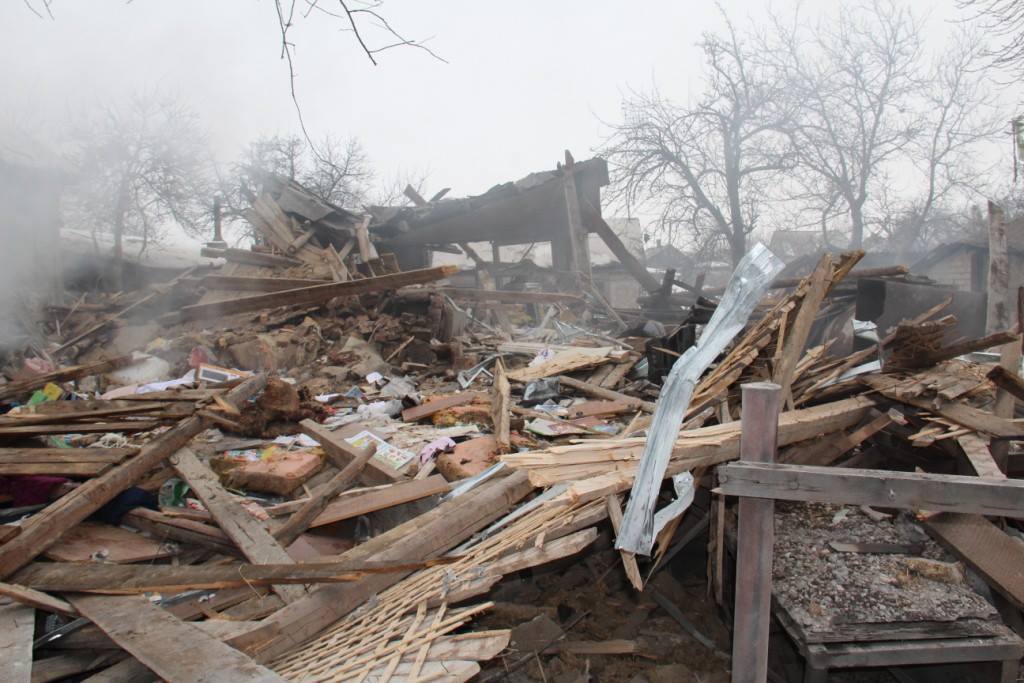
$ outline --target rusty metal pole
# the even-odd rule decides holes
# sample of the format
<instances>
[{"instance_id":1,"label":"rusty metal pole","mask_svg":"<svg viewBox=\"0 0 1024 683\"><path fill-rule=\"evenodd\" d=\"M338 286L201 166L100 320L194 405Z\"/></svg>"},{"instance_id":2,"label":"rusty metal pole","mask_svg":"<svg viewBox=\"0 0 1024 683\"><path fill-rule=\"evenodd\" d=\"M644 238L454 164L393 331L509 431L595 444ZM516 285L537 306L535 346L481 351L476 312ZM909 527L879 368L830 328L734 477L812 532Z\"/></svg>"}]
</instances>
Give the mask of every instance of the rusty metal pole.
<instances>
[{"instance_id":1,"label":"rusty metal pole","mask_svg":"<svg viewBox=\"0 0 1024 683\"><path fill-rule=\"evenodd\" d=\"M762 683L767 680L768 647L771 600L771 584L774 537L774 500L740 497L739 506L732 662L732 683ZM750 462L773 462L776 456L778 419L781 387L768 381L742 385L742 403L740 460Z\"/></svg>"}]
</instances>

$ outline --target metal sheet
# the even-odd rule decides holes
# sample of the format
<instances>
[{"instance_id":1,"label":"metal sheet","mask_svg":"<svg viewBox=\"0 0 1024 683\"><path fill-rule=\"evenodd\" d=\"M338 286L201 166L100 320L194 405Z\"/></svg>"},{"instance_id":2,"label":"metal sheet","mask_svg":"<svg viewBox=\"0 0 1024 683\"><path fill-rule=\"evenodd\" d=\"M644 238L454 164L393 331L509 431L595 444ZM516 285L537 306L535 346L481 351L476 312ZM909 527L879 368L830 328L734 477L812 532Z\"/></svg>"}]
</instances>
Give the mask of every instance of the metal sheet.
<instances>
[{"instance_id":1,"label":"metal sheet","mask_svg":"<svg viewBox=\"0 0 1024 683\"><path fill-rule=\"evenodd\" d=\"M744 257L734 271L721 301L696 344L677 359L665 381L657 403L643 454L639 465L616 544L617 549L645 555L650 554L655 534L654 518L656 501L675 441L698 379L746 324L749 317L772 281L785 265L769 250L758 242Z\"/></svg>"}]
</instances>

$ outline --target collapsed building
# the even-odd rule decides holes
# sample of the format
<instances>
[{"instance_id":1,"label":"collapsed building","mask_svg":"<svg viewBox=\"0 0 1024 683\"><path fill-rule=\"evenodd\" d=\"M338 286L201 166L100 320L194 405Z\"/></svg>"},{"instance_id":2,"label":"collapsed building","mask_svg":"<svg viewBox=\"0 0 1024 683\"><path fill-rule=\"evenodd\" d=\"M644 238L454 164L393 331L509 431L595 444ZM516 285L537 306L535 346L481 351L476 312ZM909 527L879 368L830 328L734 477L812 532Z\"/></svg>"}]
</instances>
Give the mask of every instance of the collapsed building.
<instances>
[{"instance_id":1,"label":"collapsed building","mask_svg":"<svg viewBox=\"0 0 1024 683\"><path fill-rule=\"evenodd\" d=\"M838 669L879 669L931 681L935 666L979 680L1015 681L1021 657L1024 491L1015 400L1024 398L1018 289L1007 277L1005 226L994 214L985 292L956 290L906 266L862 264L864 253L819 254L785 266L769 249L757 244L720 286L666 248L648 264L628 227L600 213L607 170L601 158L575 162L569 154L557 167L461 200L406 191L413 205L356 211L330 205L287 179L270 178L245 215L259 241L250 249L230 248L217 236L193 265L139 271L155 282L116 293L87 285L44 303L30 342L5 351L0 415L0 610L3 680L335 681L436 680L825 680ZM601 285L604 265L639 296L617 299L618 284ZM993 349L999 362L978 362L973 354ZM616 262L596 263L604 249Z\"/></svg>"}]
</instances>

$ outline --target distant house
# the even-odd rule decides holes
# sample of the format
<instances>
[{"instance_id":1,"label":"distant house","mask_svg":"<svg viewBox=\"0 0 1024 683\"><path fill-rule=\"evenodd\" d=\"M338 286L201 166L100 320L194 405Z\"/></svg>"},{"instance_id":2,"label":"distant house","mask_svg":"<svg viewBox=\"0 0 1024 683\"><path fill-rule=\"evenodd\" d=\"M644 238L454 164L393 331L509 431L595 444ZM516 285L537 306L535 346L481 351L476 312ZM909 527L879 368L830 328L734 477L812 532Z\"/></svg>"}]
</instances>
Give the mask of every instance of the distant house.
<instances>
[{"instance_id":1,"label":"distant house","mask_svg":"<svg viewBox=\"0 0 1024 683\"><path fill-rule=\"evenodd\" d=\"M681 276L689 276L696 268L696 263L694 258L670 244L663 244L659 242L653 247L645 250L646 264L649 270L665 271L673 268Z\"/></svg>"},{"instance_id":2,"label":"distant house","mask_svg":"<svg viewBox=\"0 0 1024 683\"><path fill-rule=\"evenodd\" d=\"M822 237L820 231L798 230L778 229L773 232L768 247L774 254L788 264L795 259L822 251L823 245Z\"/></svg>"},{"instance_id":3,"label":"distant house","mask_svg":"<svg viewBox=\"0 0 1024 683\"><path fill-rule=\"evenodd\" d=\"M975 292L987 292L987 276L989 265L989 249L987 241L975 240L962 240L939 246L911 266L911 272L926 276L939 283L948 285L961 290ZM1018 219L1007 223L1009 267L1009 284L1011 292L1024 284L1024 219Z\"/></svg>"}]
</instances>

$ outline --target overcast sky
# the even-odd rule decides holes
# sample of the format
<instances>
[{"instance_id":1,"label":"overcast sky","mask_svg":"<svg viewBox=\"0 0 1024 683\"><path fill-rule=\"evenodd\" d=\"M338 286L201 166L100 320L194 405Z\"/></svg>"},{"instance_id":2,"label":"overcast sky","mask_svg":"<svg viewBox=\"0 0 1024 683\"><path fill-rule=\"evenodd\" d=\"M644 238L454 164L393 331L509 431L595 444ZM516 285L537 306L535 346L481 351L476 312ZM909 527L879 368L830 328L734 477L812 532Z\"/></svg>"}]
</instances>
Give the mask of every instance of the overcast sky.
<instances>
[{"instance_id":1,"label":"overcast sky","mask_svg":"<svg viewBox=\"0 0 1024 683\"><path fill-rule=\"evenodd\" d=\"M703 31L721 29L721 18L713 3L677 1L614 2L578 0L500 2L476 0L387 0L382 10L398 30L413 38L434 37L428 44L450 63L441 63L418 49L400 48L381 54L379 67L371 65L348 32L339 31L337 21L323 16L297 21L294 30L298 94L312 135L354 136L361 140L382 179L405 171L428 172L427 193L451 185L453 196L479 193L494 184L553 166L568 147L578 160L590 156L602 137L601 119L615 119L623 90L658 83L664 92L682 100L700 86L700 56L694 46ZM222 161L229 161L250 140L261 134L297 132L297 121L289 95L287 66L280 58L280 36L272 0L52 0L54 20L37 18L18 0L0 3L0 32L7 52L0 78L2 115L25 126L45 129L81 115L90 105L118 99L128 92L154 90L178 94L198 112ZM721 4L738 25L764 16L765 3L728 0ZM936 32L955 15L953 0L941 0L930 9ZM367 33L378 44L383 36Z\"/></svg>"}]
</instances>

